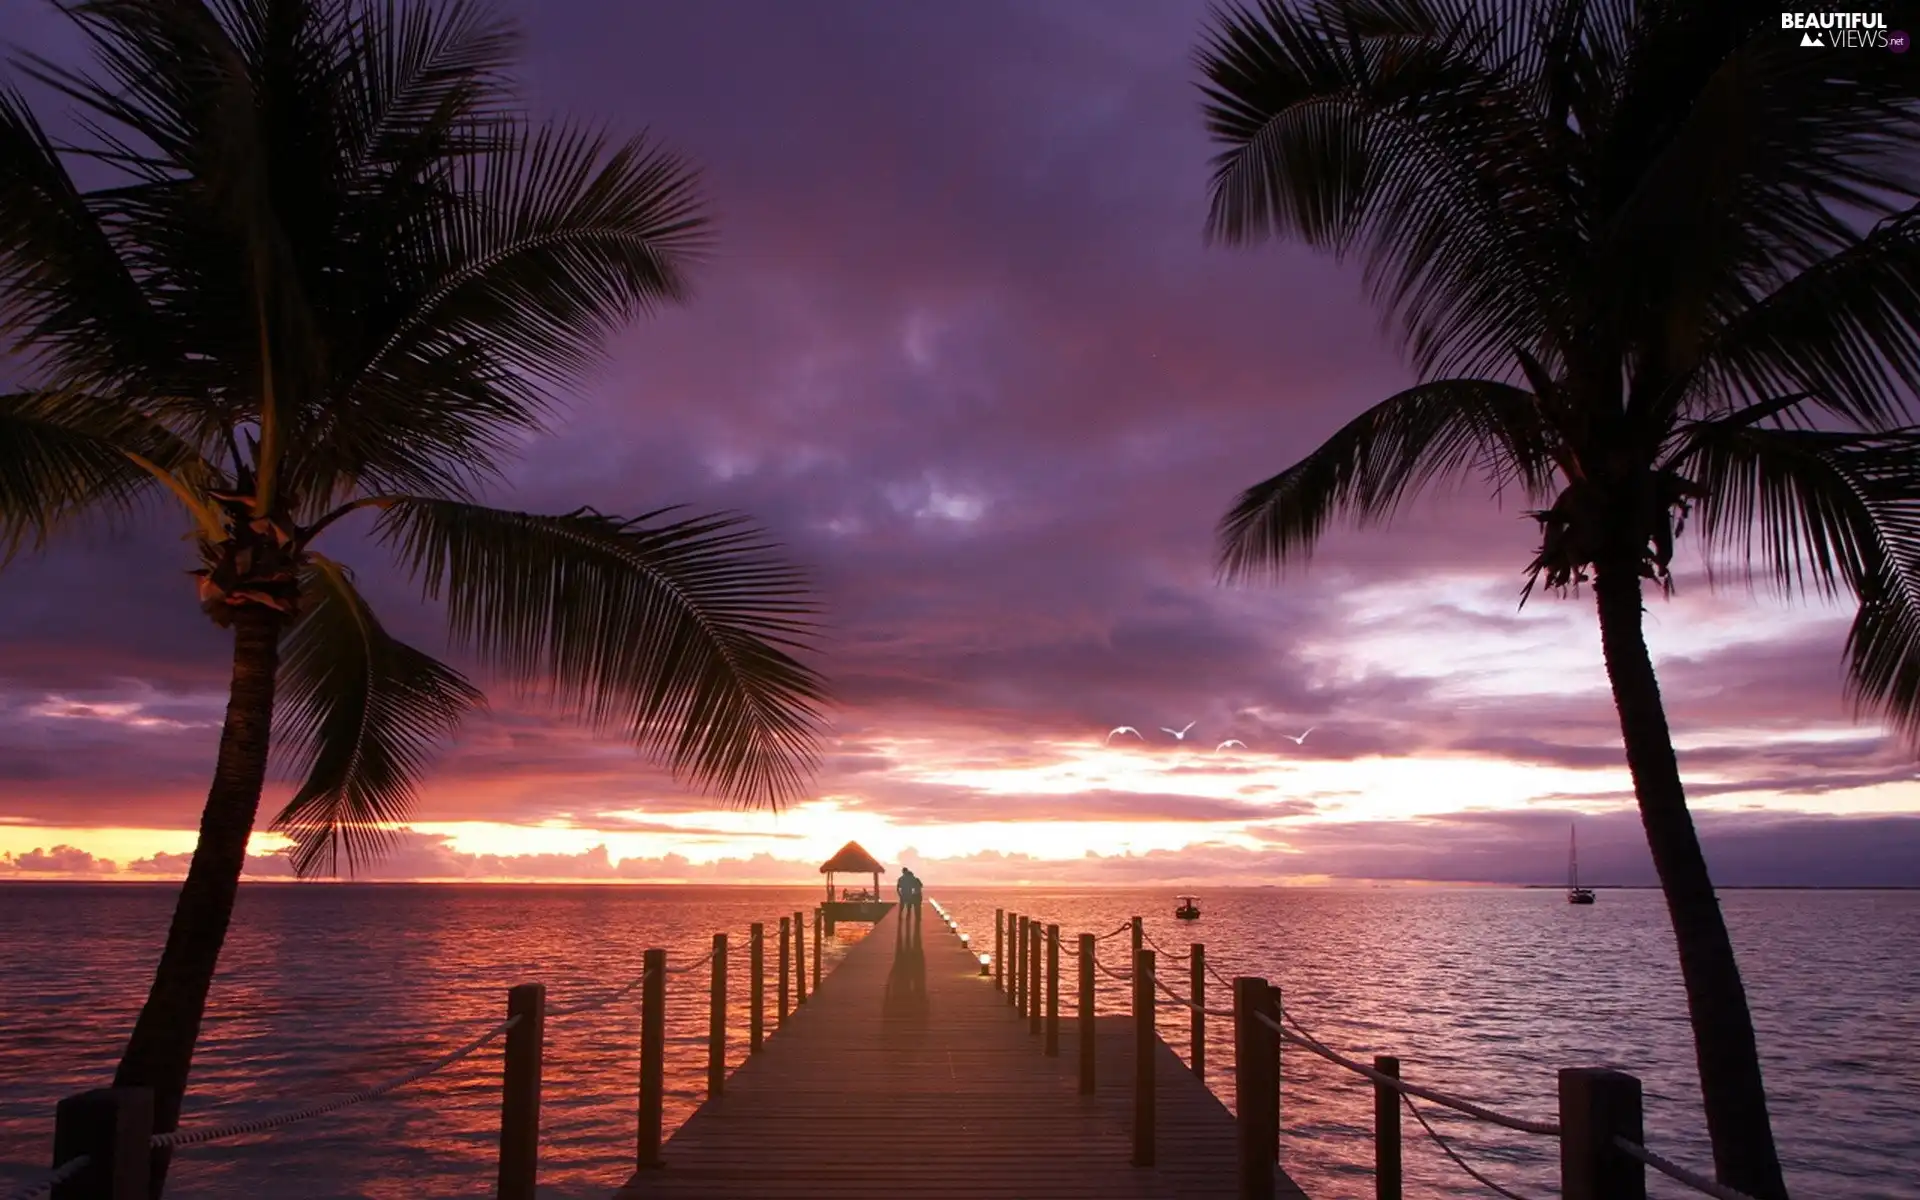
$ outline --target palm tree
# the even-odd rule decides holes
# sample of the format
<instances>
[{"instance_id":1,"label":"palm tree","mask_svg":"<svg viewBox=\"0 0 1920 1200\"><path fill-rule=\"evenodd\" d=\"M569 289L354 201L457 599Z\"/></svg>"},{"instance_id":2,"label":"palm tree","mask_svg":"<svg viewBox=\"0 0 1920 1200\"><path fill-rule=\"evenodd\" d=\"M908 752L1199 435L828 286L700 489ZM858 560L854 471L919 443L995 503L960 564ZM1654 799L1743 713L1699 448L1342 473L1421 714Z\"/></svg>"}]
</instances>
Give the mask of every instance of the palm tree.
<instances>
[{"instance_id":1,"label":"palm tree","mask_svg":"<svg viewBox=\"0 0 1920 1200\"><path fill-rule=\"evenodd\" d=\"M387 548L448 616L453 640L488 669L545 694L598 728L619 728L689 781L742 805L775 805L798 794L811 770L824 691L818 674L793 655L811 645L815 611L802 577L740 516L540 514L487 507L480 492L518 443L545 426L564 384L593 362L607 330L682 298L708 229L690 167L649 143L524 117L508 73L520 45L512 27L475 3L401 6L381 0L106 0L64 5L93 52L95 75L23 58L22 71L79 107L80 144L56 144L16 89L0 90L0 326L32 385L0 400L0 514L11 549L40 544L83 514L159 499L185 515L201 609L234 639L230 697L197 843L149 995L116 1072L116 1083L154 1088L159 1131L174 1128L273 747L300 783L275 820L302 875L353 867L387 843L407 814L430 747L483 699L463 673L388 634L321 536L351 529Z\"/></svg>"},{"instance_id":2,"label":"palm tree","mask_svg":"<svg viewBox=\"0 0 1920 1200\"><path fill-rule=\"evenodd\" d=\"M1860 602L1846 651L1851 692L1910 735L1920 734L1920 449L1909 416L1920 379L1920 256L1920 131L1911 64L1883 51L1809 51L1749 0L1264 0L1216 12L1198 56L1207 123L1216 143L1208 235L1235 244L1282 235L1364 261L1373 299L1399 332L1422 382L1367 409L1294 466L1244 491L1218 529L1221 573L1231 580L1277 572L1304 559L1337 514L1380 523L1432 480L1474 470L1535 500L1543 538L1524 592L1591 582L1628 765L1678 944L1716 1169L1721 1182L1767 1200L1785 1197L1743 984L1689 812L1643 627L1643 580L1669 590L1671 548L1691 512L1710 553L1733 551L1743 574L1794 592L1852 593ZM1892 28L1916 24L1889 9Z\"/></svg>"}]
</instances>

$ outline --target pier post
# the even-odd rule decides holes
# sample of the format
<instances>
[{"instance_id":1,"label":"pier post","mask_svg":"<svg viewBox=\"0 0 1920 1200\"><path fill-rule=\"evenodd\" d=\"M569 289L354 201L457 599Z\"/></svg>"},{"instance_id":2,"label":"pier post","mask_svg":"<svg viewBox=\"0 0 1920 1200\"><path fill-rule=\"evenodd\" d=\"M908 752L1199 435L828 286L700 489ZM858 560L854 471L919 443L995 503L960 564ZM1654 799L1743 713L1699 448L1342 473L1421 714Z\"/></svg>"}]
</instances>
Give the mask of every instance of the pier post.
<instances>
[{"instance_id":1,"label":"pier post","mask_svg":"<svg viewBox=\"0 0 1920 1200\"><path fill-rule=\"evenodd\" d=\"M1132 1166L1149 1167L1155 1165L1155 1059L1156 1041L1154 981L1155 952L1147 948L1135 952L1133 963L1134 1073Z\"/></svg>"},{"instance_id":2,"label":"pier post","mask_svg":"<svg viewBox=\"0 0 1920 1200\"><path fill-rule=\"evenodd\" d=\"M995 908L995 927L994 958L995 970L994 977L996 990L1004 990L1005 985L1004 974L1004 908Z\"/></svg>"},{"instance_id":3,"label":"pier post","mask_svg":"<svg viewBox=\"0 0 1920 1200\"><path fill-rule=\"evenodd\" d=\"M1241 976L1234 979L1235 1099L1239 1200L1273 1200L1275 1184L1275 1165L1268 1111L1277 1109L1278 1081L1276 1073L1278 1032L1257 1018L1262 1014L1278 1022L1273 990L1264 978Z\"/></svg>"},{"instance_id":4,"label":"pier post","mask_svg":"<svg viewBox=\"0 0 1920 1200\"><path fill-rule=\"evenodd\" d=\"M1079 939L1078 1009L1077 1013L1079 1060L1079 1094L1092 1095L1095 1091L1096 1040L1095 975L1096 937L1090 933L1081 933Z\"/></svg>"},{"instance_id":5,"label":"pier post","mask_svg":"<svg viewBox=\"0 0 1920 1200\"><path fill-rule=\"evenodd\" d=\"M1137 915L1131 918L1131 953L1136 956L1144 947L1143 918Z\"/></svg>"},{"instance_id":6,"label":"pier post","mask_svg":"<svg viewBox=\"0 0 1920 1200\"><path fill-rule=\"evenodd\" d=\"M1194 942L1190 944L1190 1066L1195 1075L1204 1083L1206 1058L1206 1027L1204 1010L1206 973L1204 947L1202 943Z\"/></svg>"},{"instance_id":7,"label":"pier post","mask_svg":"<svg viewBox=\"0 0 1920 1200\"><path fill-rule=\"evenodd\" d=\"M1030 917L1021 914L1018 921L1017 940L1015 951L1015 961L1014 1006L1018 1015L1024 1016L1026 1001L1027 944L1030 924Z\"/></svg>"},{"instance_id":8,"label":"pier post","mask_svg":"<svg viewBox=\"0 0 1920 1200\"><path fill-rule=\"evenodd\" d=\"M805 1004L807 997L806 974L806 928L803 911L796 910L793 915L795 966L794 974L795 990L795 1009Z\"/></svg>"},{"instance_id":9,"label":"pier post","mask_svg":"<svg viewBox=\"0 0 1920 1200\"><path fill-rule=\"evenodd\" d=\"M666 950L659 948L645 950L646 972L642 988L641 1046L637 1120L636 1167L641 1170L661 1167L665 1022Z\"/></svg>"},{"instance_id":10,"label":"pier post","mask_svg":"<svg viewBox=\"0 0 1920 1200\"><path fill-rule=\"evenodd\" d=\"M1047 951L1044 1054L1049 1057L1059 1057L1059 1000L1060 932L1058 924L1048 924L1047 929Z\"/></svg>"},{"instance_id":11,"label":"pier post","mask_svg":"<svg viewBox=\"0 0 1920 1200\"><path fill-rule=\"evenodd\" d=\"M1044 1017L1045 981L1042 954L1044 929L1037 921L1030 925L1028 983L1028 1014L1029 1034L1037 1036L1043 1033Z\"/></svg>"},{"instance_id":12,"label":"pier post","mask_svg":"<svg viewBox=\"0 0 1920 1200\"><path fill-rule=\"evenodd\" d=\"M750 1030L749 1053L761 1052L764 1040L764 952L765 930L764 923L756 922L750 925L749 969L750 973Z\"/></svg>"},{"instance_id":13,"label":"pier post","mask_svg":"<svg viewBox=\"0 0 1920 1200\"><path fill-rule=\"evenodd\" d=\"M1635 1076L1600 1068L1565 1068L1557 1073L1561 1132L1561 1189L1563 1200L1646 1200L1645 1168L1641 1162L1618 1150L1612 1143L1616 1136L1644 1145L1641 1083Z\"/></svg>"},{"instance_id":14,"label":"pier post","mask_svg":"<svg viewBox=\"0 0 1920 1200\"><path fill-rule=\"evenodd\" d=\"M819 988L822 974L823 912L822 908L814 908L813 913L813 945L812 984L815 991Z\"/></svg>"},{"instance_id":15,"label":"pier post","mask_svg":"<svg viewBox=\"0 0 1920 1200\"><path fill-rule=\"evenodd\" d=\"M533 1200L536 1194L544 1027L545 985L535 983L515 986L508 992L508 1016L519 1020L505 1035L503 1083L496 1200Z\"/></svg>"},{"instance_id":16,"label":"pier post","mask_svg":"<svg viewBox=\"0 0 1920 1200\"><path fill-rule=\"evenodd\" d=\"M1376 1081L1374 1085L1375 1200L1402 1200L1403 1175L1400 1110L1402 1102L1398 1090ZM1377 1072L1398 1079L1401 1065L1397 1056L1375 1055L1373 1066Z\"/></svg>"},{"instance_id":17,"label":"pier post","mask_svg":"<svg viewBox=\"0 0 1920 1200\"><path fill-rule=\"evenodd\" d=\"M149 1087L91 1089L62 1099L56 1105L53 1162L55 1170L84 1155L89 1161L74 1176L52 1188L53 1200L148 1200L152 1155L149 1144L154 1120L153 1092Z\"/></svg>"},{"instance_id":18,"label":"pier post","mask_svg":"<svg viewBox=\"0 0 1920 1200\"><path fill-rule=\"evenodd\" d=\"M1271 1042L1271 1075L1273 1082L1268 1119L1269 1128L1267 1138L1273 1160L1279 1164L1281 1157L1281 1133L1283 1118L1282 1110L1284 1062L1284 1036L1274 1031ZM1270 985L1271 1015L1276 1024L1285 1026L1285 1008L1281 987Z\"/></svg>"},{"instance_id":19,"label":"pier post","mask_svg":"<svg viewBox=\"0 0 1920 1200\"><path fill-rule=\"evenodd\" d=\"M710 987L707 1089L709 1100L723 1094L726 1073L726 1020L728 993L728 934L721 932L713 935Z\"/></svg>"},{"instance_id":20,"label":"pier post","mask_svg":"<svg viewBox=\"0 0 1920 1200\"><path fill-rule=\"evenodd\" d=\"M1009 1006L1017 1008L1019 950L1018 949L1018 932L1019 914L1010 911L1007 916L1006 925L1006 1001Z\"/></svg>"},{"instance_id":21,"label":"pier post","mask_svg":"<svg viewBox=\"0 0 1920 1200\"><path fill-rule=\"evenodd\" d=\"M790 938L790 918L783 916L780 921L779 954L779 976L777 1006L777 1024L783 1026L789 1012Z\"/></svg>"}]
</instances>

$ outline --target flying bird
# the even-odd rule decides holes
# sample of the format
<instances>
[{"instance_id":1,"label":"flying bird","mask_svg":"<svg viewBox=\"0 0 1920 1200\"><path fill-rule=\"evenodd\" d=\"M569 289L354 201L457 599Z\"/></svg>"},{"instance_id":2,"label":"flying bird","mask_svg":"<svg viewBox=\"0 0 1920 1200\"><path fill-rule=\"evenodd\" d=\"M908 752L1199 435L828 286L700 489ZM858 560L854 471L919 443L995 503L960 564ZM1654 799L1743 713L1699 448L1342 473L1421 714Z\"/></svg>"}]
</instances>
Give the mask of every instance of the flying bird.
<instances>
[{"instance_id":1,"label":"flying bird","mask_svg":"<svg viewBox=\"0 0 1920 1200\"><path fill-rule=\"evenodd\" d=\"M1295 742L1296 745L1302 745L1305 739L1316 727L1309 727L1308 730L1297 736L1283 734L1282 736L1286 737Z\"/></svg>"},{"instance_id":2,"label":"flying bird","mask_svg":"<svg viewBox=\"0 0 1920 1200\"><path fill-rule=\"evenodd\" d=\"M1190 721L1188 725L1177 731L1166 727L1160 727L1161 731L1166 732L1174 736L1178 740L1183 741L1187 733L1193 726L1196 722Z\"/></svg>"},{"instance_id":3,"label":"flying bird","mask_svg":"<svg viewBox=\"0 0 1920 1200\"><path fill-rule=\"evenodd\" d=\"M1223 750L1229 747L1235 747L1246 748L1245 743L1235 739L1229 739L1222 742L1216 747L1216 751Z\"/></svg>"},{"instance_id":4,"label":"flying bird","mask_svg":"<svg viewBox=\"0 0 1920 1200\"><path fill-rule=\"evenodd\" d=\"M1114 736L1122 734L1131 734L1144 740L1138 730L1133 727L1124 725L1115 728L1108 734L1106 739L1109 744Z\"/></svg>"}]
</instances>

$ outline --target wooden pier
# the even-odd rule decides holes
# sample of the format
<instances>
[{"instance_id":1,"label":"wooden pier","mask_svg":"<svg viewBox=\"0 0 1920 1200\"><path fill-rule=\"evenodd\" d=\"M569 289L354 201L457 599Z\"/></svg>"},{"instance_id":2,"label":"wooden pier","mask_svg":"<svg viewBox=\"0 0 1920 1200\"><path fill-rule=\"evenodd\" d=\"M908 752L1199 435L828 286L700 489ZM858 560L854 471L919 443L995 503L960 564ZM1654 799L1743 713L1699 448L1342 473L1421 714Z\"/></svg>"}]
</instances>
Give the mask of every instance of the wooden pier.
<instances>
[{"instance_id":1,"label":"wooden pier","mask_svg":"<svg viewBox=\"0 0 1920 1200\"><path fill-rule=\"evenodd\" d=\"M502 1083L495 1200L536 1200L539 1190L543 1061L548 1021L637 1001L640 1007L634 1172L614 1200L817 1200L894 1189L922 1198L1306 1200L1279 1165L1282 1044L1314 1054L1362 1079L1374 1094L1374 1200L1403 1200L1402 1107L1431 1132L1414 1099L1558 1144L1566 1200L1645 1200L1649 1168L1709 1196L1750 1200L1646 1147L1639 1080L1607 1068L1560 1068L1558 1121L1515 1116L1401 1077L1398 1058L1376 1054L1370 1067L1319 1042L1283 1009L1280 989L1261 976L1225 977L1208 965L1202 944L1164 956L1167 968L1185 960L1188 987L1176 991L1139 916L1107 933L1061 936L1060 925L997 909L991 955L931 900L922 915L894 909L829 972L822 972L823 911L779 917L777 972L770 960L770 924L752 923L745 949L749 1017L743 1061L729 1050L730 936L716 931L710 954L673 967L664 948L647 948L641 976L570 1004L550 1005L540 982L509 988L505 1017L452 1052L341 1097L225 1124L157 1131L148 1088L99 1088L61 1099L54 1114L53 1169L15 1200L146 1200L153 1149L175 1150L279 1129L382 1097L499 1044ZM707 1101L663 1142L664 1061L669 1047L665 1028L666 990L675 978L708 990ZM1233 1114L1157 1034L1170 1021L1191 1021L1196 1059L1206 1051L1203 1015L1232 1020ZM1096 971L1130 987L1127 1014L1094 1016ZM1124 973L1101 961L1099 943L1132 932L1104 956L1127 964ZM1442 1142L1441 1150L1477 1181L1487 1180Z\"/></svg>"},{"instance_id":2,"label":"wooden pier","mask_svg":"<svg viewBox=\"0 0 1920 1200\"><path fill-rule=\"evenodd\" d=\"M1062 1014L1059 1056L1047 1058L1029 1020L1018 1015L975 956L928 913L921 937L897 910L851 950L786 1024L727 1078L723 1093L698 1108L661 1149L662 1166L636 1172L617 1200L717 1200L776 1197L799 1200L902 1191L919 1199L1230 1198L1238 1195L1234 1117L1164 1042L1154 1038L1157 1160L1151 1167L1131 1166L1134 1063L1131 1018L1105 1017L1096 1020L1095 1094L1079 1095L1078 1020ZM1305 1200L1299 1189L1281 1175L1277 1197Z\"/></svg>"}]
</instances>

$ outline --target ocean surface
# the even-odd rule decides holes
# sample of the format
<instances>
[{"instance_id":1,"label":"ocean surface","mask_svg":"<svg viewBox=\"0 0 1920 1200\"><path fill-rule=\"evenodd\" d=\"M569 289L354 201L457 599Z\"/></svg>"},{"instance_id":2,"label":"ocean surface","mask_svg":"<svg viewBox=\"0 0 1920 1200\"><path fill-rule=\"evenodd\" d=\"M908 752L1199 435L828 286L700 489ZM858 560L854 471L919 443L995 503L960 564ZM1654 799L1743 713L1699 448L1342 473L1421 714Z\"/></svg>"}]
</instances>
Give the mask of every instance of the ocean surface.
<instances>
[{"instance_id":1,"label":"ocean surface","mask_svg":"<svg viewBox=\"0 0 1920 1200\"><path fill-rule=\"evenodd\" d=\"M1222 890L1203 896L1199 923L1175 922L1173 895L1157 891L942 890L933 879L928 890L989 950L996 905L1061 923L1063 934L1107 931L1137 912L1167 953L1201 940L1222 975L1263 974L1279 984L1292 1014L1320 1040L1357 1058L1398 1053L1405 1077L1521 1115L1554 1120L1557 1067L1606 1064L1638 1075L1645 1086L1649 1145L1686 1166L1710 1167L1675 950L1658 893L1604 890L1594 908L1569 907L1557 890L1419 888ZM670 966L699 958L719 930L731 934L734 1061L744 1053L747 926L768 922L770 973L779 916L816 903L816 888L247 884L243 889L194 1067L184 1127L258 1117L351 1093L453 1050L502 1018L510 984L542 981L555 1007L600 995L638 975L645 947L666 947ZM1729 891L1722 896L1753 1004L1776 1129L1795 1195L1820 1200L1920 1198L1920 892ZM60 1096L107 1083L156 961L174 895L167 886L0 884L0 1198L40 1177L50 1160L52 1111ZM273 1132L190 1148L177 1156L169 1196L395 1200L492 1195L500 1083L498 1045L382 1098ZM611 1007L547 1022L541 1196L606 1198L631 1170L638 1038L638 992ZM1283 1163L1315 1200L1371 1196L1371 1093L1365 1082L1291 1047L1284 1056ZM1558 1194L1554 1145L1421 1104L1436 1133L1491 1180L1527 1198ZM667 1125L675 1128L704 1094L705 971L674 977L669 1003ZM1408 1114L1404 1122L1409 1197L1492 1195L1454 1166ZM1231 1098L1231 1023L1209 1026L1210 1083ZM1165 1011L1161 1033L1185 1055L1185 1011ZM1103 977L1102 1010L1124 1011L1125 996ZM851 930L829 947L828 967L860 933ZM1659 1179L1654 1196L1695 1194ZM1161 970L1183 992L1185 964ZM1124 937L1102 951L1124 960Z\"/></svg>"}]
</instances>

